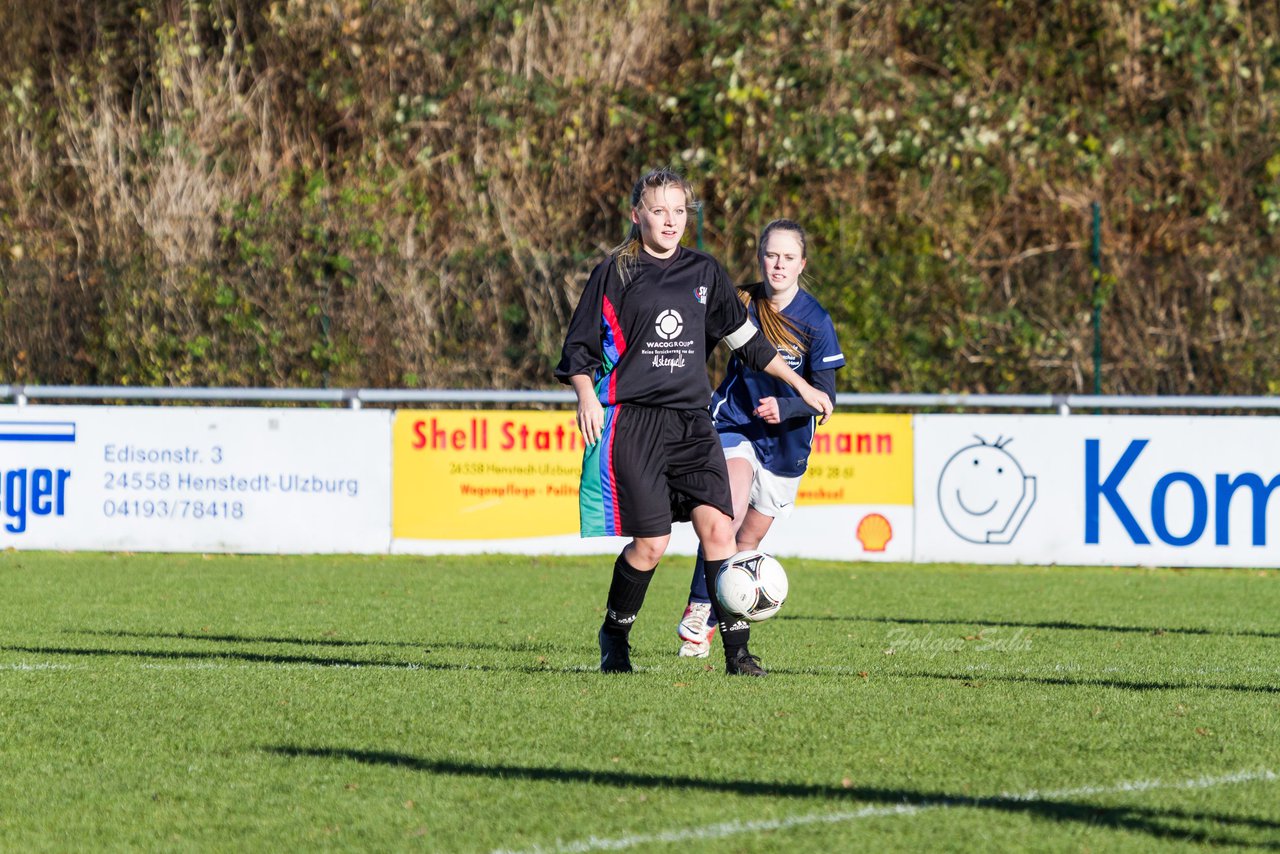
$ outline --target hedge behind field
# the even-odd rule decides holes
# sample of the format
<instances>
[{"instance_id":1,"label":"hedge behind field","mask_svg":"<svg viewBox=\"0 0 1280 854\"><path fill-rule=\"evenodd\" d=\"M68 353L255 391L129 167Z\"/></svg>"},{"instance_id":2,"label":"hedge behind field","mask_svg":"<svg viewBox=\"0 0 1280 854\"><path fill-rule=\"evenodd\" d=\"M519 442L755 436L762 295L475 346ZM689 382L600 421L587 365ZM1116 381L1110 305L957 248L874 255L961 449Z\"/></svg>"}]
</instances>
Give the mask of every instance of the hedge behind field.
<instances>
[{"instance_id":1,"label":"hedge behind field","mask_svg":"<svg viewBox=\"0 0 1280 854\"><path fill-rule=\"evenodd\" d=\"M869 3L445 2L398 0L108 0L62 3L9 0L0 15L0 381L38 383L548 388L566 322L590 266L623 235L629 185L648 166L675 164L691 178L706 206L689 233L739 278L753 277L754 236L769 218L790 215L810 228L810 286L834 314L848 360L841 391L1081 392L1094 389L1092 307L1101 306L1104 392L1265 394L1280 391L1280 13L1274 3L1091 2ZM1100 209L1101 279L1091 261L1091 207Z\"/></svg>"}]
</instances>

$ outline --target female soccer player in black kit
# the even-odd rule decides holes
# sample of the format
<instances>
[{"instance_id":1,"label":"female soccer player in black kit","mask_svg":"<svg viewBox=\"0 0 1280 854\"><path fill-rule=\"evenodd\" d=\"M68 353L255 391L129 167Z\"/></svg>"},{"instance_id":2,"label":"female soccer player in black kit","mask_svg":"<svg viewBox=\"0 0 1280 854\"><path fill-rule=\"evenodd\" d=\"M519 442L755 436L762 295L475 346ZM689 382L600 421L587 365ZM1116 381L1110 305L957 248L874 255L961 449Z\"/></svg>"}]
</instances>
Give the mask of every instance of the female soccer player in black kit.
<instances>
[{"instance_id":1,"label":"female soccer player in black kit","mask_svg":"<svg viewBox=\"0 0 1280 854\"><path fill-rule=\"evenodd\" d=\"M833 410L830 398L797 375L754 326L721 265L709 255L680 245L693 202L690 185L673 170L647 172L634 186L631 196L631 233L591 274L569 326L556 377L573 386L577 397L577 422L585 442L580 497L581 536L631 536L615 562L603 624L598 634L602 672L631 672L629 631L643 603L649 581L668 544L673 521L691 521L701 545L709 587L735 548L732 501L724 454L708 410L712 392L706 366L709 349L723 339L744 363L785 381L825 420ZM746 646L746 623L720 623L728 674L766 675Z\"/></svg>"}]
</instances>

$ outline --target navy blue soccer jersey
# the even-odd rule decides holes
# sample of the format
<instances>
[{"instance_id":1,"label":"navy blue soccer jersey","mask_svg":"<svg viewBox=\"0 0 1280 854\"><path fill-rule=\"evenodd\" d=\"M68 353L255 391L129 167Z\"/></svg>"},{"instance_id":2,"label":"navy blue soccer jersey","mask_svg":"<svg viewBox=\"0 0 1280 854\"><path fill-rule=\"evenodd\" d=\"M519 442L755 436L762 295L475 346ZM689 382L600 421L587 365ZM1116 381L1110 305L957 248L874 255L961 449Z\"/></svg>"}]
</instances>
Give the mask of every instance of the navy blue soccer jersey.
<instances>
[{"instance_id":1,"label":"navy blue soccer jersey","mask_svg":"<svg viewBox=\"0 0 1280 854\"><path fill-rule=\"evenodd\" d=\"M591 376L599 399L603 405L633 404L674 409L706 409L712 391L706 368L709 348L724 339L754 365L764 368L775 352L757 331L721 265L708 254L681 246L669 259L657 259L641 250L625 285L618 274L616 258L608 257L593 270L571 320L556 375L564 383L575 375Z\"/></svg>"},{"instance_id":2,"label":"navy blue soccer jersey","mask_svg":"<svg viewBox=\"0 0 1280 854\"><path fill-rule=\"evenodd\" d=\"M815 414L789 385L745 364L735 355L729 362L726 376L714 393L711 411L718 431L737 433L751 441L764 469L783 477L798 477L805 472L811 449ZM834 398L833 371L846 363L830 315L812 295L801 289L781 314L793 324L807 346L805 353L798 355L780 348L778 352L799 375ZM782 421L778 424L769 424L752 414L763 397L777 397Z\"/></svg>"}]
</instances>

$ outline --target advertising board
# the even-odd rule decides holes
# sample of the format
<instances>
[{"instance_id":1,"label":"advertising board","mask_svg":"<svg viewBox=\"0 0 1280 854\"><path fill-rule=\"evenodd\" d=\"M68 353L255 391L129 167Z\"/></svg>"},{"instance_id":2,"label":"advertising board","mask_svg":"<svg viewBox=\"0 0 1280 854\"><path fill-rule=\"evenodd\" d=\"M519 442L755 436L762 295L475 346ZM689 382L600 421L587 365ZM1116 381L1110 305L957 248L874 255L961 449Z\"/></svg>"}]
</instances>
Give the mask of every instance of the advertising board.
<instances>
[{"instance_id":1,"label":"advertising board","mask_svg":"<svg viewBox=\"0 0 1280 854\"><path fill-rule=\"evenodd\" d=\"M327 552L385 552L389 546L390 504L389 413L374 411L171 407L25 407L0 407L0 547L26 549L300 553Z\"/></svg>"},{"instance_id":2,"label":"advertising board","mask_svg":"<svg viewBox=\"0 0 1280 854\"><path fill-rule=\"evenodd\" d=\"M399 411L149 406L0 406L0 548L30 549L242 552L616 554L626 538L581 538L578 532L578 497L582 447L572 411L421 410ZM1280 456L1273 419L1252 417L841 414L818 429L793 514L773 526L761 547L782 557L931 562L1280 567L1280 498ZM667 553L692 556L698 546L690 524L677 524Z\"/></svg>"},{"instance_id":3,"label":"advertising board","mask_svg":"<svg viewBox=\"0 0 1280 854\"><path fill-rule=\"evenodd\" d=\"M1274 567L1280 565L1280 500L1270 500L1280 482L1280 456L1274 420L1243 417L920 415L916 417L916 560L991 563Z\"/></svg>"}]
</instances>

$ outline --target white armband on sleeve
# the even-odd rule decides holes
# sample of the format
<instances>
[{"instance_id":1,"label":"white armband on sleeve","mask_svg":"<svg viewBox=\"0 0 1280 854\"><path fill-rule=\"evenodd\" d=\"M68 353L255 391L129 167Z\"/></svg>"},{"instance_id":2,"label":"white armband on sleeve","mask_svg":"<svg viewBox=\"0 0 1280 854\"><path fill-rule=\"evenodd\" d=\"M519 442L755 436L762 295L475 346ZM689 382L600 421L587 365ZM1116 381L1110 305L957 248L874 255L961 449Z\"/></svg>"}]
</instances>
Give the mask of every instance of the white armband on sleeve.
<instances>
[{"instance_id":1,"label":"white armband on sleeve","mask_svg":"<svg viewBox=\"0 0 1280 854\"><path fill-rule=\"evenodd\" d=\"M750 341L758 331L757 327L748 319L737 329L724 338L724 340L730 348L736 350L740 348Z\"/></svg>"}]
</instances>

